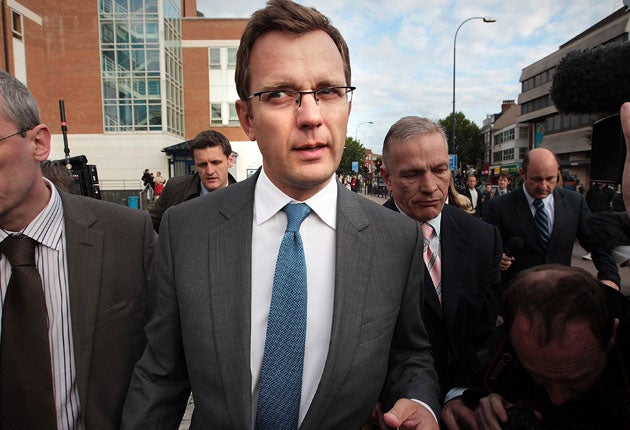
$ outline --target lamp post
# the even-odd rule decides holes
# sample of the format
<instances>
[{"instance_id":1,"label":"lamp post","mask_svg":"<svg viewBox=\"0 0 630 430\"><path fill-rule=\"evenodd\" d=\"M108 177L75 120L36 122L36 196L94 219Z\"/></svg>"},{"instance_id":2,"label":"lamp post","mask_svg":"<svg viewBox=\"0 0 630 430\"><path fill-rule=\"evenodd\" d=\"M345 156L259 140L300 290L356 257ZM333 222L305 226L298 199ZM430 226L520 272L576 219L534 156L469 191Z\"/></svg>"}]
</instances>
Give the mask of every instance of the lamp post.
<instances>
[{"instance_id":1,"label":"lamp post","mask_svg":"<svg viewBox=\"0 0 630 430\"><path fill-rule=\"evenodd\" d=\"M457 36L460 29L463 25L469 21L479 19L483 20L484 23L492 23L497 22L495 18L488 16L484 17L472 17L465 20L459 24L456 31L454 36L453 49L453 98L452 102L453 106L452 119L451 147L451 153L455 153L456 148L455 137L456 132L455 109L455 98L456 56L456 46Z\"/></svg>"},{"instance_id":2,"label":"lamp post","mask_svg":"<svg viewBox=\"0 0 630 430\"><path fill-rule=\"evenodd\" d=\"M355 141L359 142L358 141L358 131L360 126L365 124L369 124L372 125L373 123L373 121L366 121L359 123L356 128L355 133Z\"/></svg>"}]
</instances>

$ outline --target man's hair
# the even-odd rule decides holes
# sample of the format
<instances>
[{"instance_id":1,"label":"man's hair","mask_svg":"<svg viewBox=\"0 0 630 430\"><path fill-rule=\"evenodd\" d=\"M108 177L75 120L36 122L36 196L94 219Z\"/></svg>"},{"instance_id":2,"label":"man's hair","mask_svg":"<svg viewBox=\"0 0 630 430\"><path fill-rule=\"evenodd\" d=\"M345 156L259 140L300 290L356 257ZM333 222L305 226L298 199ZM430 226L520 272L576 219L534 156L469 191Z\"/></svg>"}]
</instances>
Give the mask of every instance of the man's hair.
<instances>
[{"instance_id":1,"label":"man's hair","mask_svg":"<svg viewBox=\"0 0 630 430\"><path fill-rule=\"evenodd\" d=\"M331 23L329 19L314 8L303 6L288 0L269 0L266 8L255 11L243 32L237 54L235 73L236 88L240 99L246 100L250 93L250 60L251 52L256 41L265 34L272 31L278 31L302 35L306 33L321 30L330 36L340 52L344 65L345 85L351 85L351 76L350 59L348 47L340 32Z\"/></svg>"},{"instance_id":2,"label":"man's hair","mask_svg":"<svg viewBox=\"0 0 630 430\"><path fill-rule=\"evenodd\" d=\"M4 71L0 71L0 108L0 115L7 120L15 125L22 132L29 130L40 124L40 112L36 101L26 86L17 79Z\"/></svg>"},{"instance_id":3,"label":"man's hair","mask_svg":"<svg viewBox=\"0 0 630 430\"><path fill-rule=\"evenodd\" d=\"M385 167L389 167L387 161L389 159L390 149L392 144L404 142L418 135L427 135L437 133L442 137L446 151L448 152L448 145L445 132L439 124L427 118L415 116L407 116L400 119L391 126L384 139L382 153L382 159Z\"/></svg>"},{"instance_id":4,"label":"man's hair","mask_svg":"<svg viewBox=\"0 0 630 430\"><path fill-rule=\"evenodd\" d=\"M544 346L555 339L560 339L564 335L567 323L574 321L585 321L589 323L592 333L600 342L602 349L606 349L613 330L614 318L608 303L604 288L611 288L601 284L595 277L582 268L565 266L557 264L547 264L533 267L523 271L517 276L506 290L503 299L505 325L509 334L516 314L520 313L535 324L539 343Z\"/></svg>"},{"instance_id":5,"label":"man's hair","mask_svg":"<svg viewBox=\"0 0 630 430\"><path fill-rule=\"evenodd\" d=\"M223 154L227 157L231 156L232 150L231 145L228 139L222 134L213 130L207 130L199 133L191 140L189 142L188 146L191 154L194 159L194 150L199 149L203 149L212 147L221 146Z\"/></svg>"},{"instance_id":6,"label":"man's hair","mask_svg":"<svg viewBox=\"0 0 630 430\"><path fill-rule=\"evenodd\" d=\"M503 177L507 179L509 180L507 181L511 181L511 178L509 174L505 173L500 173L499 176L499 178Z\"/></svg>"}]
</instances>

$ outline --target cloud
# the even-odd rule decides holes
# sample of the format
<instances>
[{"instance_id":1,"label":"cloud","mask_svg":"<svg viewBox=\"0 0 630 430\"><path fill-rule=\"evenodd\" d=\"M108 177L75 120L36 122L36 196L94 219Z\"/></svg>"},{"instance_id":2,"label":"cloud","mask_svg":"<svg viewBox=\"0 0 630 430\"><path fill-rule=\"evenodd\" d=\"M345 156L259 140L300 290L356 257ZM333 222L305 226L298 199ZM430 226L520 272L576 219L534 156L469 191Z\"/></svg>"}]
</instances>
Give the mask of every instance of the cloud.
<instances>
[{"instance_id":1,"label":"cloud","mask_svg":"<svg viewBox=\"0 0 630 430\"><path fill-rule=\"evenodd\" d=\"M400 0L393 2L377 0L300 0L299 3L315 7L330 18L343 34L350 48L353 73L353 85L357 86L347 135L354 136L359 123L372 120L375 124L360 126L359 138L363 144L379 152L384 137L391 124L404 115L420 115L435 119L445 118L452 112L453 37L457 28L466 18L490 15L497 19L497 23L487 24L477 19L461 26L457 40L456 108L480 126L487 115L500 111L502 100L517 99L521 87L519 79L523 68L555 51L560 46L621 7L621 1L565 0L527 0L515 1L493 0L434 0L422 2L415 0ZM264 0L197 0L197 8L203 11L206 17L248 17L256 10L265 6Z\"/></svg>"}]
</instances>

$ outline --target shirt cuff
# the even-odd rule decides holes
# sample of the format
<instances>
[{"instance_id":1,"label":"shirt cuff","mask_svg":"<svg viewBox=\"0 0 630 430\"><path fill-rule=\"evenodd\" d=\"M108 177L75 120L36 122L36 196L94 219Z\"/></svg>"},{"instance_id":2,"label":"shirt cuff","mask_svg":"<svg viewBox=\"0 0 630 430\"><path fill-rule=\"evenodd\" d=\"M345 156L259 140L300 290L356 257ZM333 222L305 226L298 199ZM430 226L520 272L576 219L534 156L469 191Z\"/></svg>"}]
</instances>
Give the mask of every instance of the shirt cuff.
<instances>
[{"instance_id":1,"label":"shirt cuff","mask_svg":"<svg viewBox=\"0 0 630 430\"><path fill-rule=\"evenodd\" d=\"M434 418L436 422L436 423L440 424L439 423L436 416L434 412L426 403L416 399L409 399L421 405L427 409L431 414Z\"/></svg>"},{"instance_id":2,"label":"shirt cuff","mask_svg":"<svg viewBox=\"0 0 630 430\"><path fill-rule=\"evenodd\" d=\"M454 398L462 396L462 395L466 389L467 388L458 387L454 387L448 391L445 397L444 402L445 403L449 402L449 401L454 399Z\"/></svg>"}]
</instances>

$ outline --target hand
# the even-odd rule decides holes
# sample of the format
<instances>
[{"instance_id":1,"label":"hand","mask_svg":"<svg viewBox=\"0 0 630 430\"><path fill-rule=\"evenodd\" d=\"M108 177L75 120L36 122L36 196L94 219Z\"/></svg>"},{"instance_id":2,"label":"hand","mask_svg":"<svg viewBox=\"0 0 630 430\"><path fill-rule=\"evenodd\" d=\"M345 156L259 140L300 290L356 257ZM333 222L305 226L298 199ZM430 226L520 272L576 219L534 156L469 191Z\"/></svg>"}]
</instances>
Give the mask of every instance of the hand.
<instances>
[{"instance_id":1,"label":"hand","mask_svg":"<svg viewBox=\"0 0 630 430\"><path fill-rule=\"evenodd\" d=\"M460 398L455 398L455 399L448 401L445 405L442 411L442 420L449 430L480 430L476 424L476 417L475 412L466 406Z\"/></svg>"},{"instance_id":2,"label":"hand","mask_svg":"<svg viewBox=\"0 0 630 430\"><path fill-rule=\"evenodd\" d=\"M439 430L438 424L432 413L425 407L419 403L409 399L399 399L394 405L383 417L386 425L403 430Z\"/></svg>"},{"instance_id":3,"label":"hand","mask_svg":"<svg viewBox=\"0 0 630 430\"><path fill-rule=\"evenodd\" d=\"M477 423L479 427L485 430L502 430L499 421L504 423L508 421L507 411L506 410L513 405L505 400L503 397L497 394L490 394L490 395L481 399L476 410L477 419Z\"/></svg>"},{"instance_id":4,"label":"hand","mask_svg":"<svg viewBox=\"0 0 630 430\"><path fill-rule=\"evenodd\" d=\"M630 215L630 103L626 102L621 106L620 115L621 124L626 145L626 157L622 182L622 190L624 203L627 211Z\"/></svg>"},{"instance_id":5,"label":"hand","mask_svg":"<svg viewBox=\"0 0 630 430\"><path fill-rule=\"evenodd\" d=\"M611 280L600 280L600 282L618 291L620 291L620 287L614 282Z\"/></svg>"},{"instance_id":6,"label":"hand","mask_svg":"<svg viewBox=\"0 0 630 430\"><path fill-rule=\"evenodd\" d=\"M377 425L379 430L388 430L388 428L384 421L383 416L384 416L382 410L380 402L375 405L375 406L370 417L367 422L363 425L362 430L373 430Z\"/></svg>"},{"instance_id":7,"label":"hand","mask_svg":"<svg viewBox=\"0 0 630 430\"><path fill-rule=\"evenodd\" d=\"M503 253L500 262L500 271L503 271L507 270L515 259L514 257L510 257Z\"/></svg>"}]
</instances>

